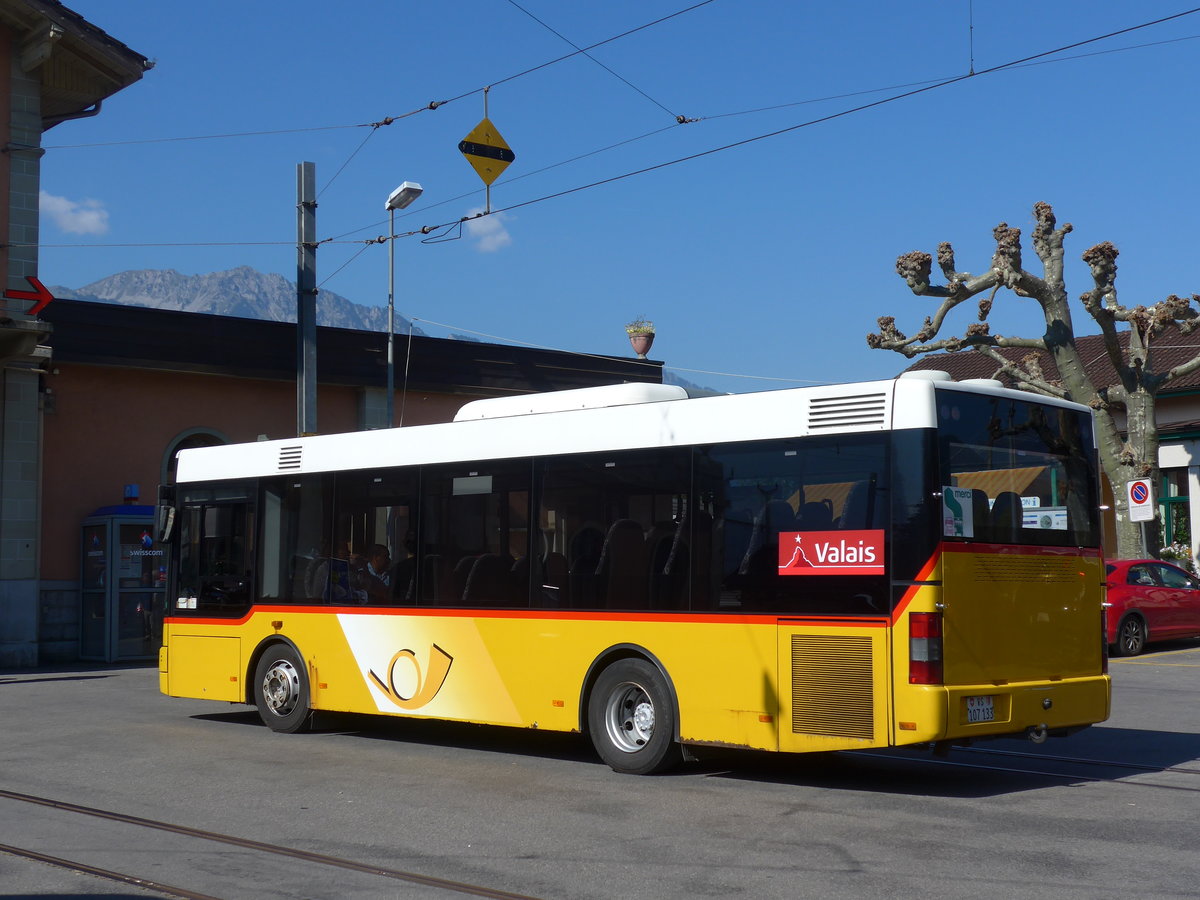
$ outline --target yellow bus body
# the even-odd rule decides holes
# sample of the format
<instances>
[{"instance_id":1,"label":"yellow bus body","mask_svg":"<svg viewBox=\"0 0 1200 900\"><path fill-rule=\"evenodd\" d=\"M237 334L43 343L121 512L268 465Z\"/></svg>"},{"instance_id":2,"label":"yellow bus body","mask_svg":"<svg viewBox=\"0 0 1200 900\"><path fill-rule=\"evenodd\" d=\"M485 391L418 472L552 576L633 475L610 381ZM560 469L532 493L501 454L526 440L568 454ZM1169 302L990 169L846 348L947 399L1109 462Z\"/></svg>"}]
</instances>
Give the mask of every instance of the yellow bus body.
<instances>
[{"instance_id":1,"label":"yellow bus body","mask_svg":"<svg viewBox=\"0 0 1200 900\"><path fill-rule=\"evenodd\" d=\"M590 675L615 656L640 654L656 662L672 687L678 707L678 737L683 743L800 752L883 747L1076 728L1108 718L1110 690L1099 627L1103 565L1098 555L1057 552L1058 563L1046 567L1046 553L942 552L890 616L845 618L671 613L371 609L366 607L259 606L241 620L168 618L160 663L161 691L172 696L254 703L254 663L271 642L290 641L306 663L312 709L408 716L560 731L583 730ZM943 684L909 684L909 613L941 611L945 620ZM968 698L990 697L994 715L990 721L968 722Z\"/></svg>"}]
</instances>

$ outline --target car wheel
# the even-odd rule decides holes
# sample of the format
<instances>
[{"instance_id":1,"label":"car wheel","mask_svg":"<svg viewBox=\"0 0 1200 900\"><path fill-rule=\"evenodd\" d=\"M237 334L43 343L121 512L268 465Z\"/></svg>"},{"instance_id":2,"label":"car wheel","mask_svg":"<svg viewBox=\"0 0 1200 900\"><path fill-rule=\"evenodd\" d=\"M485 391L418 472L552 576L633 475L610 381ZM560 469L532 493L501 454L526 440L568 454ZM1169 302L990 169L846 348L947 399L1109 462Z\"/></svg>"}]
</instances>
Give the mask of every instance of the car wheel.
<instances>
[{"instance_id":1,"label":"car wheel","mask_svg":"<svg viewBox=\"0 0 1200 900\"><path fill-rule=\"evenodd\" d=\"M615 771L627 774L650 774L667 770L682 761L681 747L674 739L675 725L674 705L666 680L655 666L643 659L624 659L613 663L601 673L590 695L588 706L588 723L591 740L601 758Z\"/></svg>"},{"instance_id":2,"label":"car wheel","mask_svg":"<svg viewBox=\"0 0 1200 900\"><path fill-rule=\"evenodd\" d=\"M276 644L264 652L257 665L254 684L255 700L261 720L274 731L284 733L294 733L306 730L310 722L309 695L306 667L299 654L290 645Z\"/></svg>"},{"instance_id":3,"label":"car wheel","mask_svg":"<svg viewBox=\"0 0 1200 900\"><path fill-rule=\"evenodd\" d=\"M1138 615L1129 615L1122 620L1118 628L1115 650L1117 656L1135 656L1141 653L1145 647L1147 635L1144 622Z\"/></svg>"}]
</instances>

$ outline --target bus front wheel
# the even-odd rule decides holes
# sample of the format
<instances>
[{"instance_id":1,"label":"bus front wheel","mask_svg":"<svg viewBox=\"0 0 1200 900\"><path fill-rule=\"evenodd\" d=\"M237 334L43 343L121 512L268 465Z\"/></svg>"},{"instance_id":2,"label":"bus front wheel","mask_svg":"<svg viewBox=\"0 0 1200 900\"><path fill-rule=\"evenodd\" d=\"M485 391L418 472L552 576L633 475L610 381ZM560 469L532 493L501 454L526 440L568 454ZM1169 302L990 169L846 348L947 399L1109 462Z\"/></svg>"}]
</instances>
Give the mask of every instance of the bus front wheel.
<instances>
[{"instance_id":1,"label":"bus front wheel","mask_svg":"<svg viewBox=\"0 0 1200 900\"><path fill-rule=\"evenodd\" d=\"M592 690L588 705L588 727L592 742L601 758L615 771L627 774L650 774L667 770L682 760L681 748L675 740L675 714L670 691L665 679L655 666L643 659L623 659L612 664L601 673Z\"/></svg>"},{"instance_id":2,"label":"bus front wheel","mask_svg":"<svg viewBox=\"0 0 1200 900\"><path fill-rule=\"evenodd\" d=\"M261 657L255 671L255 700L261 720L275 732L296 733L306 729L310 720L309 689L305 665L299 654L290 646L280 644L268 648Z\"/></svg>"}]
</instances>

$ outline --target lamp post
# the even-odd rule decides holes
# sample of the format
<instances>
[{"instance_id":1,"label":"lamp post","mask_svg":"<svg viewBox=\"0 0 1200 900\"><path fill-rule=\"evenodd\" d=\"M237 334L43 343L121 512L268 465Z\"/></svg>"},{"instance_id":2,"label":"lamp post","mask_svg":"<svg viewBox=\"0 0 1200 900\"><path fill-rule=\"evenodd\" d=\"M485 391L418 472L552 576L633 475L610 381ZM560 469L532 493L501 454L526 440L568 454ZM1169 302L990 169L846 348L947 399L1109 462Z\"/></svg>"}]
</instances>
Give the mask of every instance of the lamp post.
<instances>
[{"instance_id":1,"label":"lamp post","mask_svg":"<svg viewBox=\"0 0 1200 900\"><path fill-rule=\"evenodd\" d=\"M422 187L414 182L405 181L388 196L385 207L389 214L389 279L387 309L387 380L386 403L386 427L391 428L394 424L394 244L395 239L394 216L396 210L405 208L418 198L423 191Z\"/></svg>"}]
</instances>

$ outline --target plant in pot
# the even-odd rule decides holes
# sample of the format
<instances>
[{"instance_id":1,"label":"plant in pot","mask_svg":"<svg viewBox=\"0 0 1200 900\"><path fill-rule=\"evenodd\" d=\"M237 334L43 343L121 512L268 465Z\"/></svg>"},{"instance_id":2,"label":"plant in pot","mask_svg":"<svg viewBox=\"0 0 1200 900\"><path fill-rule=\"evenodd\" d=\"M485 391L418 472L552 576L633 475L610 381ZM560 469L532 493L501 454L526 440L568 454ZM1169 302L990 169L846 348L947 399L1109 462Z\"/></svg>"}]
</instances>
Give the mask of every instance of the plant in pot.
<instances>
[{"instance_id":1,"label":"plant in pot","mask_svg":"<svg viewBox=\"0 0 1200 900\"><path fill-rule=\"evenodd\" d=\"M638 317L624 326L634 351L639 358L645 359L653 343L655 335L654 323L642 317Z\"/></svg>"}]
</instances>

